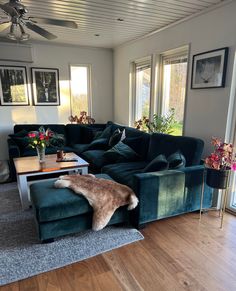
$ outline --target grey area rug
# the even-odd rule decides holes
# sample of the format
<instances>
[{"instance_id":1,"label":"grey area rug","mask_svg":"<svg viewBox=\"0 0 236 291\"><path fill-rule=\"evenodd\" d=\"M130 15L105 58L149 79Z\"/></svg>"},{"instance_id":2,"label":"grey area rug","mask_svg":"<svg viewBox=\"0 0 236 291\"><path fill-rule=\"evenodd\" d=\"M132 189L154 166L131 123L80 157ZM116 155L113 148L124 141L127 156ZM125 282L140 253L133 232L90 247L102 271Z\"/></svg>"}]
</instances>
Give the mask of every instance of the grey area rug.
<instances>
[{"instance_id":1,"label":"grey area rug","mask_svg":"<svg viewBox=\"0 0 236 291\"><path fill-rule=\"evenodd\" d=\"M48 244L40 244L37 238L36 230L32 212L31 210L21 211L18 191L15 183L0 185L0 286L45 272L65 266L122 246L143 239L142 234L135 229L122 227L108 227L101 231L95 232L91 230L71 236L67 236L56 240L52 243Z\"/></svg>"}]
</instances>

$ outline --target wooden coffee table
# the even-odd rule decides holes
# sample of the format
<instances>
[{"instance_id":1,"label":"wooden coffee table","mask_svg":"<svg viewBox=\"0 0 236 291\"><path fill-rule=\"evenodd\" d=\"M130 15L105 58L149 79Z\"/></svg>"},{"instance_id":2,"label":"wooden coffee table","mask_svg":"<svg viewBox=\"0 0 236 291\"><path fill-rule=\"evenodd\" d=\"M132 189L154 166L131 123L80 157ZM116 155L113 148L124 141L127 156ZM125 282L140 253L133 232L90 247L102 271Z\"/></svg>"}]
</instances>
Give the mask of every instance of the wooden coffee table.
<instances>
[{"instance_id":1,"label":"wooden coffee table","mask_svg":"<svg viewBox=\"0 0 236 291\"><path fill-rule=\"evenodd\" d=\"M25 209L30 206L29 185L32 181L48 179L52 178L52 174L54 178L59 176L63 173L68 174L76 173L87 174L89 164L84 160L75 154L73 153L66 153L66 159L75 159L78 161L68 162L56 162L56 154L46 155L44 163L39 163L38 156L27 157L23 157L15 158L14 161L17 176L17 180L18 188L20 196L22 208Z\"/></svg>"}]
</instances>

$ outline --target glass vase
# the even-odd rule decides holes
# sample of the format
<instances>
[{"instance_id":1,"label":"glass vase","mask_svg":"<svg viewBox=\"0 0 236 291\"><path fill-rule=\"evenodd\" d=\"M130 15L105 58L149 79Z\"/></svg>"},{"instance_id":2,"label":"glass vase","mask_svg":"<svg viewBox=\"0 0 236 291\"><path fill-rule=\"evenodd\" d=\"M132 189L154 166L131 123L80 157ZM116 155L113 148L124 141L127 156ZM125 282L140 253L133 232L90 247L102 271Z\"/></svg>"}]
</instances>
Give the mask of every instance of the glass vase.
<instances>
[{"instance_id":1,"label":"glass vase","mask_svg":"<svg viewBox=\"0 0 236 291\"><path fill-rule=\"evenodd\" d=\"M45 161L45 147L36 147L37 153L38 158L40 163L46 162Z\"/></svg>"}]
</instances>

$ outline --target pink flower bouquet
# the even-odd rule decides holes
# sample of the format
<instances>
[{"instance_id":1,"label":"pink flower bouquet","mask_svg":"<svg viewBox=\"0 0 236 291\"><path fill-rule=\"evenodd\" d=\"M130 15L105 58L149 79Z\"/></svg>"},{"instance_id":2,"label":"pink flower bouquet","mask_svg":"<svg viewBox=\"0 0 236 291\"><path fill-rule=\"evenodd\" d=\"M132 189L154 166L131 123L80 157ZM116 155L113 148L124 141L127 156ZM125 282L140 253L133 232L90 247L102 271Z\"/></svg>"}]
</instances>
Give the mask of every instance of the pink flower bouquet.
<instances>
[{"instance_id":1,"label":"pink flower bouquet","mask_svg":"<svg viewBox=\"0 0 236 291\"><path fill-rule=\"evenodd\" d=\"M205 160L205 163L206 167L218 170L229 170L231 169L235 171L236 169L236 157L232 143L227 143L223 142L218 138L212 137L212 142L211 142L214 148L214 152L209 155Z\"/></svg>"}]
</instances>

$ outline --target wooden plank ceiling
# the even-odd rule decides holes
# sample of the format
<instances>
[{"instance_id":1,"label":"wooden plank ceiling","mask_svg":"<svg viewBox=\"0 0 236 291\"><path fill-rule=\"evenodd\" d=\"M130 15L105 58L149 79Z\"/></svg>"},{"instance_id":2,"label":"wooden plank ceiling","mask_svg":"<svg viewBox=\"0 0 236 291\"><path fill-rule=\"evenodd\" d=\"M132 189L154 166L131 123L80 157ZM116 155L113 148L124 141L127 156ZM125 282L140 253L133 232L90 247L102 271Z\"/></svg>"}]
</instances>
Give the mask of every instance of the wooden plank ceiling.
<instances>
[{"instance_id":1,"label":"wooden plank ceiling","mask_svg":"<svg viewBox=\"0 0 236 291\"><path fill-rule=\"evenodd\" d=\"M222 0L71 0L22 0L22 2L29 10L28 16L47 17L56 19L73 20L78 24L78 29L58 27L51 25L41 25L41 26L59 37L51 42L90 46L112 48L123 43L142 36L148 33L166 26L191 15L205 10L209 7L222 2ZM28 30L27 31L31 36L31 40L40 40L44 41L44 38ZM4 37L8 32L9 28L0 32L0 37ZM6 16L1 10L0 17ZM1 5L8 1L0 0Z\"/></svg>"}]
</instances>

